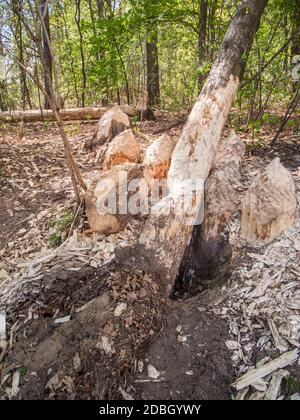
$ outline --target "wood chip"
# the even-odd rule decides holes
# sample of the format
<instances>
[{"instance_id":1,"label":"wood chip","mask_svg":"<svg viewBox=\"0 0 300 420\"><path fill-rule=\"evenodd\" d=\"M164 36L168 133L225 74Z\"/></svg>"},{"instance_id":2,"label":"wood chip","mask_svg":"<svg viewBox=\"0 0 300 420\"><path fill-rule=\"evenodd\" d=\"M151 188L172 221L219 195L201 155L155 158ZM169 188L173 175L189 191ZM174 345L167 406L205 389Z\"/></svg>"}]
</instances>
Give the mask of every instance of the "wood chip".
<instances>
[{"instance_id":1,"label":"wood chip","mask_svg":"<svg viewBox=\"0 0 300 420\"><path fill-rule=\"evenodd\" d=\"M115 317L121 317L121 315L125 312L127 308L127 304L125 303L120 303L120 305L119 303L115 309L114 314Z\"/></svg>"},{"instance_id":2,"label":"wood chip","mask_svg":"<svg viewBox=\"0 0 300 420\"><path fill-rule=\"evenodd\" d=\"M153 365L149 364L147 367L147 369L148 377L152 379L156 379L160 378L161 374L160 373Z\"/></svg>"},{"instance_id":3,"label":"wood chip","mask_svg":"<svg viewBox=\"0 0 300 420\"><path fill-rule=\"evenodd\" d=\"M6 339L6 312L2 311L1 313L0 311L0 346L3 347L4 347Z\"/></svg>"},{"instance_id":4,"label":"wood chip","mask_svg":"<svg viewBox=\"0 0 300 420\"><path fill-rule=\"evenodd\" d=\"M264 398L265 400L269 400L273 401L277 400L280 391L282 380L290 375L290 373L286 370L279 370L273 374L268 390Z\"/></svg>"},{"instance_id":5,"label":"wood chip","mask_svg":"<svg viewBox=\"0 0 300 420\"><path fill-rule=\"evenodd\" d=\"M119 390L119 392L124 399L124 400L129 401L133 401L134 399L133 397L120 387Z\"/></svg>"},{"instance_id":6,"label":"wood chip","mask_svg":"<svg viewBox=\"0 0 300 420\"><path fill-rule=\"evenodd\" d=\"M71 320L71 316L65 316L67 317L60 318L55 320L54 323L55 325L59 325L69 322Z\"/></svg>"},{"instance_id":7,"label":"wood chip","mask_svg":"<svg viewBox=\"0 0 300 420\"><path fill-rule=\"evenodd\" d=\"M252 385L257 391L262 392L266 392L268 388L268 382L267 382L262 379L260 379L255 382L254 381Z\"/></svg>"},{"instance_id":8,"label":"wood chip","mask_svg":"<svg viewBox=\"0 0 300 420\"><path fill-rule=\"evenodd\" d=\"M268 320L268 324L274 340L274 342L278 350L282 353L286 352L288 350L288 346L284 339L281 337L273 320L269 319Z\"/></svg>"},{"instance_id":9,"label":"wood chip","mask_svg":"<svg viewBox=\"0 0 300 420\"><path fill-rule=\"evenodd\" d=\"M104 336L102 336L101 339L100 347L105 353L106 354L111 354L113 351L113 346L111 341L108 337Z\"/></svg>"},{"instance_id":10,"label":"wood chip","mask_svg":"<svg viewBox=\"0 0 300 420\"><path fill-rule=\"evenodd\" d=\"M239 401L243 401L247 395L249 391L249 387L248 387L238 392L237 397L236 395L235 400Z\"/></svg>"},{"instance_id":11,"label":"wood chip","mask_svg":"<svg viewBox=\"0 0 300 420\"><path fill-rule=\"evenodd\" d=\"M239 391L251 385L259 380L264 378L279 369L282 369L293 364L298 360L300 351L298 348L294 350L286 353L274 360L259 368L252 370L237 380L233 385L238 391Z\"/></svg>"},{"instance_id":12,"label":"wood chip","mask_svg":"<svg viewBox=\"0 0 300 420\"><path fill-rule=\"evenodd\" d=\"M13 398L17 396L19 392L20 373L19 371L15 371L17 372L14 372L12 380L11 397L13 397Z\"/></svg>"}]
</instances>

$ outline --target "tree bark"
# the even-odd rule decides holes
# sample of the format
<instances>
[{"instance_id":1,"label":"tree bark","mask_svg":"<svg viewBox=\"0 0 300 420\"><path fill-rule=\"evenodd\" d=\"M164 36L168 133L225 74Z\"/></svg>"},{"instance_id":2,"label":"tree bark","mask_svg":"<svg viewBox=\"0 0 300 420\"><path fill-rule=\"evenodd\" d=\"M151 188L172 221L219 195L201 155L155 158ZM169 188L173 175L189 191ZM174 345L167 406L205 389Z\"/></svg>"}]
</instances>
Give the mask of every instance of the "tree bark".
<instances>
[{"instance_id":1,"label":"tree bark","mask_svg":"<svg viewBox=\"0 0 300 420\"><path fill-rule=\"evenodd\" d=\"M5 57L4 48L2 43L2 39L1 26L0 27L0 110L5 111L8 109L6 97L6 89L7 89L5 77L4 79L2 72L4 73L5 71Z\"/></svg>"},{"instance_id":2,"label":"tree bark","mask_svg":"<svg viewBox=\"0 0 300 420\"><path fill-rule=\"evenodd\" d=\"M207 287L208 283L220 276L224 277L230 265L232 257L232 250L226 234L226 228L228 224L239 205L240 196L239 192L242 186L241 181L241 170L242 162L246 152L245 144L233 131L229 137L221 141L214 159L210 174L205 184L205 203L204 220L203 224L194 228L191 240L189 245L186 249L184 257L181 264L178 280L178 286L185 291L190 288L197 290Z\"/></svg>"},{"instance_id":3,"label":"tree bark","mask_svg":"<svg viewBox=\"0 0 300 420\"><path fill-rule=\"evenodd\" d=\"M81 0L76 0L76 7L75 20L77 25L79 36L80 53L81 61L82 84L81 101L81 105L83 109L85 106L85 98L87 83L87 78L85 64L85 58L83 44L83 34L81 28Z\"/></svg>"},{"instance_id":4,"label":"tree bark","mask_svg":"<svg viewBox=\"0 0 300 420\"><path fill-rule=\"evenodd\" d=\"M223 42L222 46L205 85L192 111L174 152L168 178L169 195L157 205L157 213L151 215L139 239L139 251L142 257L143 265L149 263L149 270L154 270L159 274L167 293L172 290L186 247L192 235L194 225L198 223L199 214L204 205L204 191L200 190L187 207L180 212L182 198L188 191L192 196L197 183L205 182L209 174L214 156L223 130L224 125L237 92L241 77L245 69L247 55L252 45L255 34L259 27L261 16L269 0L248 0L241 3L234 17ZM169 206L171 210L166 214L158 213L160 209L165 209Z\"/></svg>"},{"instance_id":5,"label":"tree bark","mask_svg":"<svg viewBox=\"0 0 300 420\"><path fill-rule=\"evenodd\" d=\"M293 3L293 13L292 17L294 30L296 33L294 38L293 39L291 47L291 51L292 59L295 57L300 55L300 0L294 0ZM292 89L294 93L297 92L298 86L298 82L292 84ZM276 142L278 137L273 141Z\"/></svg>"},{"instance_id":6,"label":"tree bark","mask_svg":"<svg viewBox=\"0 0 300 420\"><path fill-rule=\"evenodd\" d=\"M97 10L98 16L100 19L103 18L104 10L104 0L96 0Z\"/></svg>"},{"instance_id":7,"label":"tree bark","mask_svg":"<svg viewBox=\"0 0 300 420\"><path fill-rule=\"evenodd\" d=\"M24 111L20 111L4 112L0 112L0 122L13 123L23 121L26 123L34 122L51 121L55 121L55 116L52 110L42 110L42 113L40 110ZM106 112L111 108L107 107L89 107L85 108L63 109L58 112L62 121L69 121L92 120L97 120L101 118L105 112ZM130 116L132 117L137 115L135 108L125 105L124 106L120 105L121 109Z\"/></svg>"},{"instance_id":8,"label":"tree bark","mask_svg":"<svg viewBox=\"0 0 300 420\"><path fill-rule=\"evenodd\" d=\"M151 110L151 108L159 105L160 101L160 81L159 68L158 45L158 31L156 23L155 26L148 34L150 38L146 43L147 67L147 84L148 102L148 106Z\"/></svg>"},{"instance_id":9,"label":"tree bark","mask_svg":"<svg viewBox=\"0 0 300 420\"><path fill-rule=\"evenodd\" d=\"M15 38L19 54L19 60L21 64L25 65L24 56L23 36L22 29L22 23L21 19L22 9L22 2L19 0L12 0L12 10L14 15L15 21ZM27 81L26 72L24 71L22 66L19 66L20 78L21 93L22 99L22 105L23 109L26 109L26 104L28 104L29 108L32 109L31 99L30 97L29 90L27 85Z\"/></svg>"},{"instance_id":10,"label":"tree bark","mask_svg":"<svg viewBox=\"0 0 300 420\"><path fill-rule=\"evenodd\" d=\"M298 32L297 33L295 37L293 38L291 50L292 56L293 57L300 54L300 0L294 0L293 3L293 17L292 15L294 30Z\"/></svg>"},{"instance_id":11,"label":"tree bark","mask_svg":"<svg viewBox=\"0 0 300 420\"><path fill-rule=\"evenodd\" d=\"M208 7L208 1L206 0L199 0L199 21L198 44L198 49L199 69L200 69L205 59L206 53L205 55L205 50L207 35L207 29ZM205 75L199 73L198 78L198 85L199 93L201 92L205 78Z\"/></svg>"},{"instance_id":12,"label":"tree bark","mask_svg":"<svg viewBox=\"0 0 300 420\"><path fill-rule=\"evenodd\" d=\"M44 0L40 0L41 13L44 19L44 24L42 27L42 41L43 49L44 71L44 79L45 89L49 97L51 97L51 88L53 81L53 69L52 56L50 46L48 40L51 42L50 21L49 8L48 3ZM46 96L45 101L45 109L51 109L51 105L48 98Z\"/></svg>"}]
</instances>

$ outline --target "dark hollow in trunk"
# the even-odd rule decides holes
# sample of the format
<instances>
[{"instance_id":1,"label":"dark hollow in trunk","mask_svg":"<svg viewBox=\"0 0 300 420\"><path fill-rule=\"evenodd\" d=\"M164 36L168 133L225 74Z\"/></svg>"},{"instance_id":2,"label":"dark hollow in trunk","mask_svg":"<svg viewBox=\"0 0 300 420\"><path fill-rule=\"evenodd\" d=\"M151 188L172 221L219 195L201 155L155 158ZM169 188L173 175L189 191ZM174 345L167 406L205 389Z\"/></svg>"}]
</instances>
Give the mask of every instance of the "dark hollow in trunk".
<instances>
[{"instance_id":1,"label":"dark hollow in trunk","mask_svg":"<svg viewBox=\"0 0 300 420\"><path fill-rule=\"evenodd\" d=\"M193 231L191 240L189 245L186 249L174 287L172 294L172 298L179 298L187 295L192 296L218 284L225 282L230 274L232 258L233 254L231 245L229 242L229 235L225 230L217 240L205 240L204 230L203 226L196 226Z\"/></svg>"},{"instance_id":2,"label":"dark hollow in trunk","mask_svg":"<svg viewBox=\"0 0 300 420\"><path fill-rule=\"evenodd\" d=\"M227 227L228 223L238 208L240 203L241 173L242 161L245 155L246 151L245 147L241 139L233 132L228 138L220 142L218 150L214 159L210 175L206 182L205 189L205 208L204 221L202 225L194 227L190 241L185 251L183 259L179 270L179 274L175 282L173 295L177 297L187 293L190 295L196 293L201 292L205 289L226 280L229 273L233 254L232 248L229 239L229 233Z\"/></svg>"}]
</instances>

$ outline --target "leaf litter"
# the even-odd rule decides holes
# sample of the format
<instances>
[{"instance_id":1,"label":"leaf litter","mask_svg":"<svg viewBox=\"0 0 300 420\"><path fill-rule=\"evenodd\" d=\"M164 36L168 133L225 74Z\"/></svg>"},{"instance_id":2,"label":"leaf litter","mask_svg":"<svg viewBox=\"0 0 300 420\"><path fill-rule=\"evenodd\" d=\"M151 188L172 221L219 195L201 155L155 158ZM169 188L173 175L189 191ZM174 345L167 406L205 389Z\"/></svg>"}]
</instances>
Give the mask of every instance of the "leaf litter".
<instances>
[{"instance_id":1,"label":"leaf litter","mask_svg":"<svg viewBox=\"0 0 300 420\"><path fill-rule=\"evenodd\" d=\"M20 144L16 141L10 140L0 144L4 150L0 164L4 167L5 179L0 178L1 195L8 199L2 201L1 212L5 211L10 234L0 240L0 295L1 307L6 309L16 307L16 303L24 302L29 292L36 295L36 303L28 309L28 321L35 318L36 308L44 304L38 301L39 294L45 287L51 289L51 284L45 284L45 275L57 271L69 273L81 272L82 267L100 268L114 260L117 248L126 248L135 241L140 229L139 223L135 221L123 232L107 237L92 234L86 230L85 220L81 220L70 238L66 238L58 248L49 249L49 221L59 219L71 204L72 190L58 133L29 133L28 142ZM242 260L233 271L226 291L227 297L210 310L229 322L231 338L225 343L232 354L232 362L236 370L236 399L282 399L281 383L290 374L284 369L299 360L300 334L300 272L298 263L300 248L300 221L299 216L293 227L270 245L260 250L245 250ZM90 180L98 173L93 167L95 158L83 152L84 141L90 136L95 126L84 125L84 130L73 139L75 153L81 167L85 169L85 179ZM74 391L73 379L59 371L49 381L46 387L53 393L62 389L71 395ZM244 178L245 190L251 180L266 163L266 159L250 158L245 162ZM7 388L7 395L12 399L19 394L20 372L6 369L1 379L7 383L11 377L11 386ZM240 239L239 220L237 216L230 225L230 240L237 251L245 246ZM99 345L106 354L114 353L114 342L110 335L102 334ZM115 309L118 316L127 316L127 306L122 300ZM1 311L1 336L6 338L6 312ZM14 341L14 333L20 326L15 322L9 329L11 349ZM300 172L298 167L293 173L300 199ZM74 355L74 368L79 369L81 365L80 354ZM118 392L126 399L132 399L131 394L120 387ZM55 320L65 323L71 319L69 313ZM184 343L189 339L178 330L178 341ZM77 313L88 307L89 302L75 309ZM159 372L153 367L151 375L159 378ZM5 345L0 356L4 360L7 350ZM119 288L115 293L123 298L122 292ZM143 361L137 361L140 372ZM299 394L294 394L290 399L298 399ZM15 318L10 312L9 319ZM201 310L208 310L204 305ZM45 197L44 190L49 192Z\"/></svg>"}]
</instances>

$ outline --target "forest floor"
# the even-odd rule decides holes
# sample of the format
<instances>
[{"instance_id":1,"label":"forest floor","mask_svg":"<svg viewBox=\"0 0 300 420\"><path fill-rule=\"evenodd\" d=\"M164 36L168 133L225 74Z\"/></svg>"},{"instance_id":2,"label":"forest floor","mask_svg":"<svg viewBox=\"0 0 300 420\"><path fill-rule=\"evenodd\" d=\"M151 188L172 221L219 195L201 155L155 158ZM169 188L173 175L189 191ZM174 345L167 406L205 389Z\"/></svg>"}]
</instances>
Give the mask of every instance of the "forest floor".
<instances>
[{"instance_id":1,"label":"forest floor","mask_svg":"<svg viewBox=\"0 0 300 420\"><path fill-rule=\"evenodd\" d=\"M239 236L240 214L238 210L229 227L230 241L236 258L229 277L223 284L191 297L188 290L183 300L167 301L162 298L156 282L141 272L129 272L127 278L120 278L118 271L118 254L135 240L140 230L141 220L134 220L123 232L106 237L90 232L85 218L81 215L74 231L68 236L75 210L71 183L58 130L53 124L30 124L20 133L19 126L3 126L0 135L0 313L6 313L7 344L0 355L1 398L48 398L199 399L264 399L275 377L270 375L239 394L230 385L251 368L275 359L280 355L300 347L300 272L299 267L300 245L300 220L299 216L293 227L270 245L260 250L246 249ZM288 128L275 148L269 148L268 143L275 129L266 125L255 142L244 132L239 133L247 144L248 152L243 167L243 192L247 189L252 180L274 157L279 156L282 162L293 174L300 203L300 165L299 132ZM75 123L65 125L77 160L88 183L102 171L95 165L95 154L84 151L84 144L93 135L96 123ZM143 149L165 130L175 137L179 137L185 116L160 113L156 121L136 124L135 130ZM300 391L300 361L288 368L290 373L279 390L277 398L298 398ZM109 317L112 311L123 322L119 330ZM111 308L112 298L120 304Z\"/></svg>"}]
</instances>

